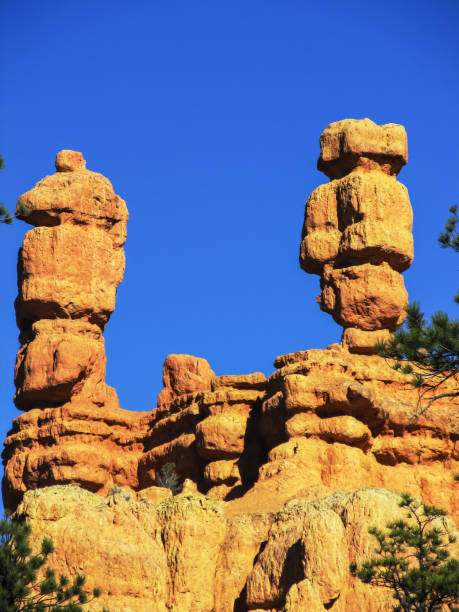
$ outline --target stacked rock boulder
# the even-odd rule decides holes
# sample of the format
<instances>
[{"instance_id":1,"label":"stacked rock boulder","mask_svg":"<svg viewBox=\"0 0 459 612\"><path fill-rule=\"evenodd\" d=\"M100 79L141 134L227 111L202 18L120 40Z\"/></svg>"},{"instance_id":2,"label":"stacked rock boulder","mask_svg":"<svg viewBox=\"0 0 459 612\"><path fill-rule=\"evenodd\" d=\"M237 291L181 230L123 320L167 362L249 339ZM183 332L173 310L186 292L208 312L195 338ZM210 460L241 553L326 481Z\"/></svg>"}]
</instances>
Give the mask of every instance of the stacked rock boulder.
<instances>
[{"instance_id":1,"label":"stacked rock boulder","mask_svg":"<svg viewBox=\"0 0 459 612\"><path fill-rule=\"evenodd\" d=\"M330 178L330 182L318 187L307 200L300 252L300 265L306 272L320 275L322 291L318 298L321 309L331 314L336 322L344 327L342 342L353 352L370 354L378 340L385 340L404 320L408 298L401 273L408 268L413 259L412 212L407 189L395 179L407 159L407 137L403 126L394 124L377 125L368 119L358 120L349 119L330 124L321 135L318 168Z\"/></svg>"},{"instance_id":2,"label":"stacked rock boulder","mask_svg":"<svg viewBox=\"0 0 459 612\"><path fill-rule=\"evenodd\" d=\"M25 234L18 262L18 296L15 304L21 344L15 366L16 406L27 413L16 419L4 453L7 462L4 481L4 494L11 504L27 489L65 482L78 482L93 491L103 489L115 480L123 484L132 481L137 469L135 450L142 448L136 437L136 424L140 417L119 409L116 391L105 383L106 357L102 332L114 309L117 288L123 277L125 264L124 247L128 214L125 202L115 194L111 182L100 174L87 170L81 153L64 149L56 157L56 173L43 179L32 190L19 197L16 216L36 227Z\"/></svg>"},{"instance_id":3,"label":"stacked rock boulder","mask_svg":"<svg viewBox=\"0 0 459 612\"><path fill-rule=\"evenodd\" d=\"M124 201L113 192L110 182L101 175L87 170L81 153L61 150L56 159L56 174L45 178L19 199L17 213L22 219L36 227L25 235L19 258L19 293L16 303L17 322L21 332L21 346L16 363L15 380L17 390L15 400L17 407L25 410L43 403L62 405L76 395L89 397L94 405L106 405L114 392L105 386L105 357L102 332L115 306L116 290L123 277L125 264L123 246L126 237L127 209Z\"/></svg>"}]
</instances>

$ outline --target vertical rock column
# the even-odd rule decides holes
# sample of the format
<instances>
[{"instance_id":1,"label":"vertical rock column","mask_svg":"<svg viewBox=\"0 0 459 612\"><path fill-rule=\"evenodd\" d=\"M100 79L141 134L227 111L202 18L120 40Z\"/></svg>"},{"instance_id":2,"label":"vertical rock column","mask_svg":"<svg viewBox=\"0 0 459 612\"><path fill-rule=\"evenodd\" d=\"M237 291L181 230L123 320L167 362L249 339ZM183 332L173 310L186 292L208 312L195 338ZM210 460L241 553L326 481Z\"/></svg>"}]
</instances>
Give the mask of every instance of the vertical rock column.
<instances>
[{"instance_id":1,"label":"vertical rock column","mask_svg":"<svg viewBox=\"0 0 459 612\"><path fill-rule=\"evenodd\" d=\"M16 418L5 444L3 456L5 471L3 487L5 504L13 508L24 491L52 484L76 482L93 491L100 491L116 482L134 487L137 483L137 460L135 451L141 448L137 429L142 415L120 410L115 390L105 384L106 357L102 332L115 306L116 290L123 277L125 262L123 247L125 241L128 212L124 201L114 193L111 182L100 174L87 170L81 153L61 150L56 159L56 174L48 176L19 198L17 215L35 227L25 235L18 263L18 297L15 304L21 344L15 366L16 406L26 413Z\"/></svg>"},{"instance_id":2,"label":"vertical rock column","mask_svg":"<svg viewBox=\"0 0 459 612\"><path fill-rule=\"evenodd\" d=\"M321 135L318 168L330 178L330 182L318 187L307 200L300 252L300 265L306 272L320 275L322 292L317 299L321 309L331 314L336 322L344 327L342 342L351 352L371 354L376 341L386 339L405 319L405 308L408 298L401 273L409 267L413 259L412 214L407 188L396 180L396 176L407 160L407 138L403 126L393 124L377 125L368 119L358 120L349 119L330 124Z\"/></svg>"},{"instance_id":3,"label":"vertical rock column","mask_svg":"<svg viewBox=\"0 0 459 612\"><path fill-rule=\"evenodd\" d=\"M18 203L18 215L25 221L37 227L25 235L19 257L18 272L19 295L15 303L21 344L16 363L15 380L17 391L14 399L17 407L24 410L41 406L61 405L77 398L84 399L96 408L109 403L117 405L115 393L105 385L105 354L102 332L115 306L116 290L123 277L125 261L122 247L126 237L127 209L124 201L114 193L110 182L101 175L87 170L81 153L61 150L56 159L56 174L43 179L30 191L21 196Z\"/></svg>"}]
</instances>

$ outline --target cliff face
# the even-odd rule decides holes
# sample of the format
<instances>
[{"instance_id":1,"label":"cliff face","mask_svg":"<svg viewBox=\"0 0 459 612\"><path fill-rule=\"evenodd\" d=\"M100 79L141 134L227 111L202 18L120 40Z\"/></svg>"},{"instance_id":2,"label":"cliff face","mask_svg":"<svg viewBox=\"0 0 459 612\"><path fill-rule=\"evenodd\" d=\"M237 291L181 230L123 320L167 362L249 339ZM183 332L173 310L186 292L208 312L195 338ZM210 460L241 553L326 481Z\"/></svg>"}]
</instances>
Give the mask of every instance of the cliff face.
<instances>
[{"instance_id":1,"label":"cliff face","mask_svg":"<svg viewBox=\"0 0 459 612\"><path fill-rule=\"evenodd\" d=\"M106 178L87 170L81 154L66 150L58 154L55 175L45 178L18 200L19 215L36 227L26 234L19 259L19 294L16 305L21 344L16 363L16 405L25 412L16 418L5 442L3 493L5 505L14 510L21 501L38 533L49 533L57 543L56 566L81 569L108 594L104 604L118 610L325 610L388 610L390 594L359 585L348 574L349 561L363 559L371 547L366 532L369 521L380 525L397 514L396 495L386 490L409 492L445 509L457 521L459 517L459 498L452 475L459 471L458 420L447 398L437 402L421 418L411 420L417 408L417 391L372 350L376 339L384 338L403 321L407 296L401 273L412 261L411 209L406 189L395 177L407 158L406 134L400 125L378 126L368 120L332 123L322 134L319 167L331 180L315 190L307 201L300 253L301 267L322 277L319 305L344 327L342 343L277 357L273 375L216 376L204 358L170 354L163 367L164 387L152 412L136 413L120 409L115 391L105 384L105 357L102 331L114 308L116 288L123 276L127 209ZM170 461L186 484L183 494L173 498L156 484L157 472ZM128 493L106 496L115 484Z\"/></svg>"},{"instance_id":2,"label":"cliff face","mask_svg":"<svg viewBox=\"0 0 459 612\"><path fill-rule=\"evenodd\" d=\"M87 577L87 587L103 586L103 596L91 605L90 610L101 611L104 606L112 611L133 612L236 612L269 610L273 612L325 611L342 612L356 611L387 612L393 603L390 592L385 589L368 586L350 576L349 563L360 563L374 552L374 539L368 533L368 528L405 516L399 507L397 494L383 489L366 489L345 493L337 493L312 501L294 498L275 512L239 513L230 504L187 490L174 497L168 497L158 504L142 493L123 492L103 498L70 484L65 487L56 486L26 493L19 510L26 512L33 527L36 541L47 535L58 545L49 562L58 572L83 571ZM437 526L456 534L454 523L449 518ZM459 554L456 543L452 554Z\"/></svg>"}]
</instances>

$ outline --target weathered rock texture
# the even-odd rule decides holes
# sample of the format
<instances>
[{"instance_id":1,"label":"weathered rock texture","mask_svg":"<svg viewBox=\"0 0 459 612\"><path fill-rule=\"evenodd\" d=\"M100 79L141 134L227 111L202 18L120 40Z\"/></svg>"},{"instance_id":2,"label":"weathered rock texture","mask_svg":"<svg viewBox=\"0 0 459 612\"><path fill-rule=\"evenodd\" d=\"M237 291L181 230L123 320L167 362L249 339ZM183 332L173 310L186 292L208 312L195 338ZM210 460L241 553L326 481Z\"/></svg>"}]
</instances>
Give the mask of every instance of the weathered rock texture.
<instances>
[{"instance_id":1,"label":"weathered rock texture","mask_svg":"<svg viewBox=\"0 0 459 612\"><path fill-rule=\"evenodd\" d=\"M417 409L417 393L402 374L394 371L380 357L353 354L337 343L325 350L311 350L278 357L274 363L278 369L267 379L260 373L237 376L214 376L208 381L200 379L204 389L187 392L198 362L202 372L211 372L210 367L187 355L169 356L165 370L179 372L183 380L175 379L175 389L185 390L149 413L129 412L113 406L96 407L87 402L73 401L58 407L35 408L16 418L5 444L4 499L8 506L15 507L24 491L53 484L76 483L94 492L105 494L115 484L139 491L155 486L157 473L166 462L174 462L179 475L197 482L200 491L214 498L228 501L243 512L275 511L292 495L313 499L337 490L352 490L363 486L380 487L421 495L427 502L443 507L459 519L459 501L452 474L459 469L459 421L447 398L440 400L423 416L413 421L411 417Z\"/></svg>"},{"instance_id":2,"label":"weathered rock texture","mask_svg":"<svg viewBox=\"0 0 459 612\"><path fill-rule=\"evenodd\" d=\"M361 610L383 612L391 607L391 592L363 585L349 575L349 562L365 560L374 545L366 530L372 524L381 526L397 516L397 496L379 487L421 495L425 501L443 507L459 522L459 495L452 475L459 471L458 420L448 402L435 404L421 419L409 420L416 407L416 395L405 379L378 357L352 354L339 344L324 350L310 350L276 358L277 371L267 379L261 374L212 377L209 389L182 393L147 415L113 409L84 410L82 406L31 410L18 418L6 442L6 502L17 500L24 489L28 489L20 509L26 511L37 538L49 535L57 546L51 561L58 571L86 573L89 587L101 585L105 596L89 609L102 611L102 606L125 612L167 611L226 612L253 610L280 612ZM155 485L157 471L168 461L175 461L180 476L193 479L201 491L170 496L170 492ZM175 389L186 389L198 361L188 356L172 356L165 370L170 371L172 361L184 380L175 382ZM103 495L116 483L126 487L121 493L104 497L73 487L42 488L45 483L72 482ZM191 481L186 481L185 491L192 491Z\"/></svg>"},{"instance_id":3,"label":"weathered rock texture","mask_svg":"<svg viewBox=\"0 0 459 612\"><path fill-rule=\"evenodd\" d=\"M101 611L104 606L110 610L128 612L164 612L168 610L198 612L228 612L254 610L269 610L277 612L325 611L342 612L356 611L387 612L393 603L390 590L366 586L349 574L349 563L355 562L359 564L375 551L375 539L367 533L370 526L381 525L405 515L398 506L399 495L383 489L363 489L348 493L336 493L311 502L293 498L276 511L244 514L234 513L230 504L192 493L183 493L156 503L143 494L124 491L102 498L74 486L56 486L26 493L19 510L27 514L37 547L44 536L50 537L56 545L56 552L51 555L50 562L59 573L74 574L78 571L87 575L87 588L102 586L103 596L90 605L90 610ZM440 521L438 526L454 535L457 529L450 519ZM459 554L457 543L451 553Z\"/></svg>"},{"instance_id":4,"label":"weathered rock texture","mask_svg":"<svg viewBox=\"0 0 459 612\"><path fill-rule=\"evenodd\" d=\"M112 484L131 484L136 475L141 444L137 439L136 429L142 417L120 409L115 390L105 384L106 359L102 332L115 306L116 289L123 277L125 261L122 247L125 241L128 212L124 201L114 193L111 183L100 174L87 170L81 153L61 150L56 159L56 174L45 178L18 199L17 216L36 227L25 235L18 263L18 297L15 303L21 344L16 360L15 377L16 390L15 401L18 408L27 412L16 420L5 449L6 468L3 484L6 503L13 507L25 490L57 483L77 482L91 490L104 490Z\"/></svg>"},{"instance_id":5,"label":"weathered rock texture","mask_svg":"<svg viewBox=\"0 0 459 612\"><path fill-rule=\"evenodd\" d=\"M27 409L40 403L59 404L72 400L77 396L89 398L95 404L105 404L108 393L104 387L105 361L102 332L115 306L116 290L124 274L125 259L122 247L125 241L128 213L124 201L115 194L109 181L101 175L87 170L81 154L73 151L61 151L56 158L56 174L41 180L34 188L19 198L17 212L19 217L36 227L25 235L18 263L18 277L19 293L16 302L17 321L21 331L21 348L18 355L15 380L17 389L15 400L18 408ZM93 389L87 394L83 388L89 379L97 388L95 399Z\"/></svg>"},{"instance_id":6,"label":"weathered rock texture","mask_svg":"<svg viewBox=\"0 0 459 612\"><path fill-rule=\"evenodd\" d=\"M408 268L413 259L412 212L406 188L396 180L396 176L407 160L407 140L404 128L400 125L390 124L379 126L368 119L360 120L345 120L330 124L323 132L320 139L321 151L317 167L330 178L330 183L318 187L307 200L300 252L300 263L304 271L320 275L322 292L317 299L321 309L331 314L337 323L344 327L343 343L353 352L370 354L376 341L387 339L388 334L403 322L408 299L401 272Z\"/></svg>"},{"instance_id":7,"label":"weathered rock texture","mask_svg":"<svg viewBox=\"0 0 459 612\"><path fill-rule=\"evenodd\" d=\"M3 491L4 505L14 510L21 502L39 536L50 534L58 547L52 559L58 569L86 572L91 585L99 583L107 596L91 609L105 605L114 610L233 611L366 610L380 612L390 609L390 594L358 583L349 577L348 561L364 559L371 547L366 528L372 522L381 526L397 513L395 492L408 492L444 509L459 522L459 497L453 475L459 471L459 420L448 397L438 401L422 416L413 420L419 396L405 377L371 352L376 338L385 337L402 320L406 294L400 273L412 260L411 211L406 190L394 178L406 159L406 139L403 127L351 120L330 125L322 135L319 167L333 180L314 191L307 203L301 258L304 269L321 275L321 304L345 327L342 344L279 356L274 363L276 370L267 379L262 373L216 376L206 360L188 355L169 355L163 366L163 384L156 407L150 412L132 412L119 408L115 391L105 384L105 356L102 331L114 307L116 288L123 274L127 210L105 177L87 170L81 154L66 150L57 155L56 172L19 199L20 215L37 227L26 234L19 260L19 294L16 305L21 344L16 363L16 405L25 412L16 418L5 442ZM158 486L158 472L170 461L185 484L179 497ZM122 494L107 495L115 484L123 488Z\"/></svg>"}]
</instances>

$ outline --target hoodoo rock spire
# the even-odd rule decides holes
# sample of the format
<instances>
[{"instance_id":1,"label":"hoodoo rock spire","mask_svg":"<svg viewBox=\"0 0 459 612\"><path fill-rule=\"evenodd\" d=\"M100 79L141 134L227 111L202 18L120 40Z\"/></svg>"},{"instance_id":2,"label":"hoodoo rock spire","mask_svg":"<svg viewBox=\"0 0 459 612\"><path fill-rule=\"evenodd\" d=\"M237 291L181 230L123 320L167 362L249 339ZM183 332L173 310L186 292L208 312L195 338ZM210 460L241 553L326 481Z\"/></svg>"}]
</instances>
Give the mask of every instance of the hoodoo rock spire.
<instances>
[{"instance_id":1,"label":"hoodoo rock spire","mask_svg":"<svg viewBox=\"0 0 459 612\"><path fill-rule=\"evenodd\" d=\"M405 309L408 298L401 273L409 267L413 259L412 211L406 187L396 180L396 176L407 160L407 137L403 126L394 124L377 125L368 119L359 120L347 119L330 124L321 135L318 168L330 178L330 182L315 189L306 202L300 254L300 266L307 272L320 275L322 292L317 299L321 309L331 314L336 322L344 328L342 342L351 352L372 354L376 341L386 339L405 319Z\"/></svg>"}]
</instances>

